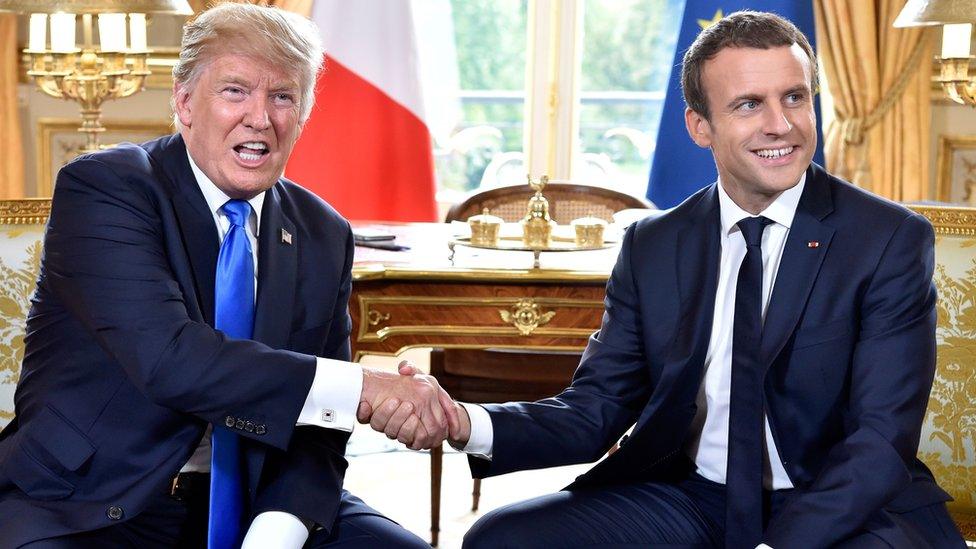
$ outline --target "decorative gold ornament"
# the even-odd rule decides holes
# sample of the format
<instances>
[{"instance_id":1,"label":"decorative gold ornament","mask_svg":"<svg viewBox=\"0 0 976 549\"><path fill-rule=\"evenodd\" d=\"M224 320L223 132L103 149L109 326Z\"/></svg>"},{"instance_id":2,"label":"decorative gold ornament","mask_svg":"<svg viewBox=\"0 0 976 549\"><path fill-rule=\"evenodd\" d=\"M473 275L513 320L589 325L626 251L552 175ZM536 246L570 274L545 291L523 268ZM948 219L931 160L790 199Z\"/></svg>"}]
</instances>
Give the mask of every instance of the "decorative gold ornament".
<instances>
[{"instance_id":1,"label":"decorative gold ornament","mask_svg":"<svg viewBox=\"0 0 976 549\"><path fill-rule=\"evenodd\" d=\"M556 225L549 213L549 203L542 193L549 180L548 175L543 175L539 181L533 181L530 175L527 175L528 183L531 188L537 192L529 200L526 215L521 222L523 233L523 241L527 246L544 248L549 246L553 230Z\"/></svg>"},{"instance_id":2,"label":"decorative gold ornament","mask_svg":"<svg viewBox=\"0 0 976 549\"><path fill-rule=\"evenodd\" d=\"M370 310L368 314L368 322L370 326L376 326L383 322L388 321L392 316L388 313L384 314L376 310Z\"/></svg>"},{"instance_id":3,"label":"decorative gold ornament","mask_svg":"<svg viewBox=\"0 0 976 549\"><path fill-rule=\"evenodd\" d=\"M499 314L504 322L512 324L519 331L520 335L525 336L531 335L536 328L546 324L557 314L553 311L542 313L539 305L532 298L522 298L511 307L511 310L499 310Z\"/></svg>"}]
</instances>

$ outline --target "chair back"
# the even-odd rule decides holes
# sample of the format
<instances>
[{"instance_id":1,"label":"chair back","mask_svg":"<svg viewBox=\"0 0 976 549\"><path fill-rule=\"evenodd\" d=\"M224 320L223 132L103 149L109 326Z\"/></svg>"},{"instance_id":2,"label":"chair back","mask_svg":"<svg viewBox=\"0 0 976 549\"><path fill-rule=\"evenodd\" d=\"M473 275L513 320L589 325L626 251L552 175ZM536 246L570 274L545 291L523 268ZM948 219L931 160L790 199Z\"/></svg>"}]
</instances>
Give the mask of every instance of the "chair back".
<instances>
[{"instance_id":1,"label":"chair back","mask_svg":"<svg viewBox=\"0 0 976 549\"><path fill-rule=\"evenodd\" d=\"M932 471L941 486L956 500L948 504L950 512L966 539L976 540L976 208L918 207L912 208L929 218L935 228L936 241L934 282L938 291L937 370L923 427L918 456Z\"/></svg>"},{"instance_id":2,"label":"chair back","mask_svg":"<svg viewBox=\"0 0 976 549\"><path fill-rule=\"evenodd\" d=\"M26 331L26 321L39 270L45 226L50 213L50 200L46 199L0 200L0 428L4 427L14 417L14 391L19 378L21 365L24 355L24 339Z\"/></svg>"},{"instance_id":3,"label":"chair back","mask_svg":"<svg viewBox=\"0 0 976 549\"><path fill-rule=\"evenodd\" d=\"M580 184L551 182L543 189L543 195L548 199L550 216L559 224L567 224L576 219L592 215L610 222L614 213L622 210L634 208L654 208L651 203L643 199L607 188ZM444 221L464 221L488 208L492 214L501 218L506 222L517 222L525 216L529 199L535 192L527 185L518 185L495 188L474 193L450 209Z\"/></svg>"}]
</instances>

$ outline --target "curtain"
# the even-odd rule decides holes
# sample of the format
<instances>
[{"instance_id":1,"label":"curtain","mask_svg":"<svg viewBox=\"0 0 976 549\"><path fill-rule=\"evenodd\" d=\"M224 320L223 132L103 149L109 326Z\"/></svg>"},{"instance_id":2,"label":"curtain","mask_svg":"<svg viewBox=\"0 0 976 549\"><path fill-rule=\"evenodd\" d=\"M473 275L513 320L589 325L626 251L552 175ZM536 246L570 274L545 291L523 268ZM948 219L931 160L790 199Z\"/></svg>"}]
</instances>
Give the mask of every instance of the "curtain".
<instances>
[{"instance_id":1,"label":"curtain","mask_svg":"<svg viewBox=\"0 0 976 549\"><path fill-rule=\"evenodd\" d=\"M892 23L904 4L904 0L815 0L815 9L818 46L829 90L834 100L835 118L825 132L825 154L828 167L835 173L866 189L896 201L916 201L929 199L930 73L931 69L932 33L920 28L894 29Z\"/></svg>"},{"instance_id":2,"label":"curtain","mask_svg":"<svg viewBox=\"0 0 976 549\"><path fill-rule=\"evenodd\" d=\"M25 194L24 185L24 157L17 101L17 91L19 64L16 41L17 27L16 14L0 14L0 199L22 198Z\"/></svg>"}]
</instances>

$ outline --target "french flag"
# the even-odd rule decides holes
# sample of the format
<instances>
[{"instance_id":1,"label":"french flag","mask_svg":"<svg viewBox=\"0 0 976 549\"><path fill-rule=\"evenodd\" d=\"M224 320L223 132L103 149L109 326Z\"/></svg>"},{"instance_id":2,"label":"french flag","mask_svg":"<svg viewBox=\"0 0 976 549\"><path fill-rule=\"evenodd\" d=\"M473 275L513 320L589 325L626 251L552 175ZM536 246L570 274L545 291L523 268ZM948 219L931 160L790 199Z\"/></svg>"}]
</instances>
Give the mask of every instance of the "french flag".
<instances>
[{"instance_id":1,"label":"french flag","mask_svg":"<svg viewBox=\"0 0 976 549\"><path fill-rule=\"evenodd\" d=\"M286 167L286 176L298 182L330 203L347 218L357 220L399 221L436 221L434 165L431 136L424 114L416 38L410 2L319 0L313 3L311 17L321 31L326 53L325 69L316 87L316 104Z\"/></svg>"}]
</instances>

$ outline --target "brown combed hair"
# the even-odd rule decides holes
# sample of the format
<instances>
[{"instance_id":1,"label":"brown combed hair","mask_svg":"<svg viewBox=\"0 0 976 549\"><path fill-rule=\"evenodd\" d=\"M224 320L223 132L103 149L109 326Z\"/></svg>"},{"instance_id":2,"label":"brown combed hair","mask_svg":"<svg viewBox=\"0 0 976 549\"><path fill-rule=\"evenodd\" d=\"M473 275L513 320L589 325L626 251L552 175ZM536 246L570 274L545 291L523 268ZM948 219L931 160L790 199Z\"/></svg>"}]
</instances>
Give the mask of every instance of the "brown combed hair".
<instances>
[{"instance_id":1,"label":"brown combed hair","mask_svg":"<svg viewBox=\"0 0 976 549\"><path fill-rule=\"evenodd\" d=\"M807 38L793 23L774 13L751 11L738 11L728 15L701 32L684 54L682 63L681 82L684 97L688 107L703 116L706 120L710 120L710 113L705 92L702 85L702 68L705 62L713 58L722 50L729 47L764 49L798 44L806 54L811 64L811 92L815 93L818 88L818 69L816 56Z\"/></svg>"}]
</instances>

